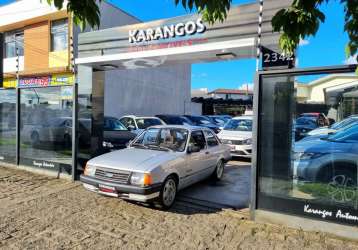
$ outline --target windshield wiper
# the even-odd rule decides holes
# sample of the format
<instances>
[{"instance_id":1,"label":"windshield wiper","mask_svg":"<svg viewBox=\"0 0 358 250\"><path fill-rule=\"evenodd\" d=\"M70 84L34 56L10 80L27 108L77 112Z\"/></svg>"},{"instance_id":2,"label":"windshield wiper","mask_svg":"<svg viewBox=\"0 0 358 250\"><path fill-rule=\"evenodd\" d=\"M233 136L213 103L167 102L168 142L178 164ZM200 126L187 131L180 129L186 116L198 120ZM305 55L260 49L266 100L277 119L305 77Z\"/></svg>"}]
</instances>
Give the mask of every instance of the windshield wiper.
<instances>
[{"instance_id":1,"label":"windshield wiper","mask_svg":"<svg viewBox=\"0 0 358 250\"><path fill-rule=\"evenodd\" d=\"M158 150L167 151L171 151L171 149L169 148L157 145L148 145L148 148L151 149Z\"/></svg>"},{"instance_id":2,"label":"windshield wiper","mask_svg":"<svg viewBox=\"0 0 358 250\"><path fill-rule=\"evenodd\" d=\"M132 144L131 146L141 148L148 149L148 146L142 144L136 143Z\"/></svg>"}]
</instances>

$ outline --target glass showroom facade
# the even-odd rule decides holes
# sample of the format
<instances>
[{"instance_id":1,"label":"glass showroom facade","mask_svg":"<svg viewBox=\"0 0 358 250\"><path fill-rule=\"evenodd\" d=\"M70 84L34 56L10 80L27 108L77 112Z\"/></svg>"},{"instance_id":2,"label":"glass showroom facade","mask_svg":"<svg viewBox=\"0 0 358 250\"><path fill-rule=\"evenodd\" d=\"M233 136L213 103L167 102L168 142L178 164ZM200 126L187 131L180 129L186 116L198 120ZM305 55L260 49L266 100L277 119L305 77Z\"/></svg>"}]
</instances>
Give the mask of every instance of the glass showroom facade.
<instances>
[{"instance_id":1,"label":"glass showroom facade","mask_svg":"<svg viewBox=\"0 0 358 250\"><path fill-rule=\"evenodd\" d=\"M60 86L32 87L13 89L0 89L0 160L7 163L27 166L58 171L71 174L72 158L72 136L73 92L74 86L70 85L64 85Z\"/></svg>"},{"instance_id":2,"label":"glass showroom facade","mask_svg":"<svg viewBox=\"0 0 358 250\"><path fill-rule=\"evenodd\" d=\"M256 179L256 196L253 200L257 210L277 212L356 226L358 225L358 177L357 173L358 165L358 114L355 109L358 96L358 78L354 74L355 67L338 67L334 68L282 71L262 72L259 76L259 83L256 109L257 115ZM318 79L312 84L304 83L308 79ZM303 90L299 88L304 88L306 95L301 95Z\"/></svg>"}]
</instances>

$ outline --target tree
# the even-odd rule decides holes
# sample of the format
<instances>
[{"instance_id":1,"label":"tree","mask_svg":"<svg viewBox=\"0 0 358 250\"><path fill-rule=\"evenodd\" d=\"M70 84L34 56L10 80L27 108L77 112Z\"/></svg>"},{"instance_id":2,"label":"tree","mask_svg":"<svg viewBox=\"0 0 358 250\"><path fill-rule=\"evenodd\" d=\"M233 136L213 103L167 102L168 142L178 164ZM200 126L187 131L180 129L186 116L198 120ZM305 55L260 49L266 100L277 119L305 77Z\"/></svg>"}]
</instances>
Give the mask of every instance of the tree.
<instances>
[{"instance_id":1,"label":"tree","mask_svg":"<svg viewBox=\"0 0 358 250\"><path fill-rule=\"evenodd\" d=\"M282 50L286 54L292 54L299 44L300 40L316 34L321 23L325 22L325 15L319 9L320 5L331 0L293 0L292 5L285 9L278 11L272 19L273 30L277 32L282 32L279 40L279 44ZM181 5L189 11L196 11L203 15L204 20L212 24L218 21L224 22L233 0L174 0L175 5ZM80 24L84 28L87 24L92 27L99 26L100 18L100 13L98 3L103 0L68 0L67 6L67 10L74 13L74 20L76 24ZM344 5L345 21L344 30L348 33L349 41L346 48L347 56L352 55L356 55L358 50L358 0L339 0ZM46 0L49 4L53 3L57 8L62 9L64 0Z\"/></svg>"}]
</instances>

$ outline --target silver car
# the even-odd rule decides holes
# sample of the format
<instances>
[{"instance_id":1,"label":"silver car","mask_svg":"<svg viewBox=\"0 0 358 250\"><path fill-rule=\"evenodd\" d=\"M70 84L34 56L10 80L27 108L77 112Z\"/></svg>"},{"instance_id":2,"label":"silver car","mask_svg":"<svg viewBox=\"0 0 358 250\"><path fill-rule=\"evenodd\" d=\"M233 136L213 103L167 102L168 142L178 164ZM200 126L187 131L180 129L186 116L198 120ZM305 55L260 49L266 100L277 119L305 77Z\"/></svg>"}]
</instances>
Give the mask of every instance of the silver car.
<instances>
[{"instance_id":1,"label":"silver car","mask_svg":"<svg viewBox=\"0 0 358 250\"><path fill-rule=\"evenodd\" d=\"M220 143L214 132L207 128L173 125L165 125L151 127L147 129L135 138L128 148L102 155L90 160L87 164L84 173L80 178L86 189L105 195L141 202L154 202L159 204L163 209L167 209L171 207L176 197L177 191L202 180L206 178L211 177L216 180L220 180L223 175L225 163L230 159L230 148Z\"/></svg>"}]
</instances>

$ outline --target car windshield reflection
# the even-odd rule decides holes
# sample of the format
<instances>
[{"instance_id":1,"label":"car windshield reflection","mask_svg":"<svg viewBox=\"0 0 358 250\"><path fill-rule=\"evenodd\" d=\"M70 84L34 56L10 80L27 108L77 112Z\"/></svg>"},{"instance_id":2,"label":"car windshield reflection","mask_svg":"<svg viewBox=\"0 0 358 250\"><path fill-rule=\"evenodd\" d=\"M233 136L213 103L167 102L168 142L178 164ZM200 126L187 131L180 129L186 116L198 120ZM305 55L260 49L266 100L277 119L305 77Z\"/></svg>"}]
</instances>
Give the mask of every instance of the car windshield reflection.
<instances>
[{"instance_id":1,"label":"car windshield reflection","mask_svg":"<svg viewBox=\"0 0 358 250\"><path fill-rule=\"evenodd\" d=\"M237 131L252 131L252 120L248 119L235 119L231 120L225 125L224 130Z\"/></svg>"},{"instance_id":2,"label":"car windshield reflection","mask_svg":"<svg viewBox=\"0 0 358 250\"><path fill-rule=\"evenodd\" d=\"M141 148L154 150L158 150L182 152L185 150L188 135L188 131L184 129L172 128L150 128L144 132L133 142L131 146Z\"/></svg>"}]
</instances>

